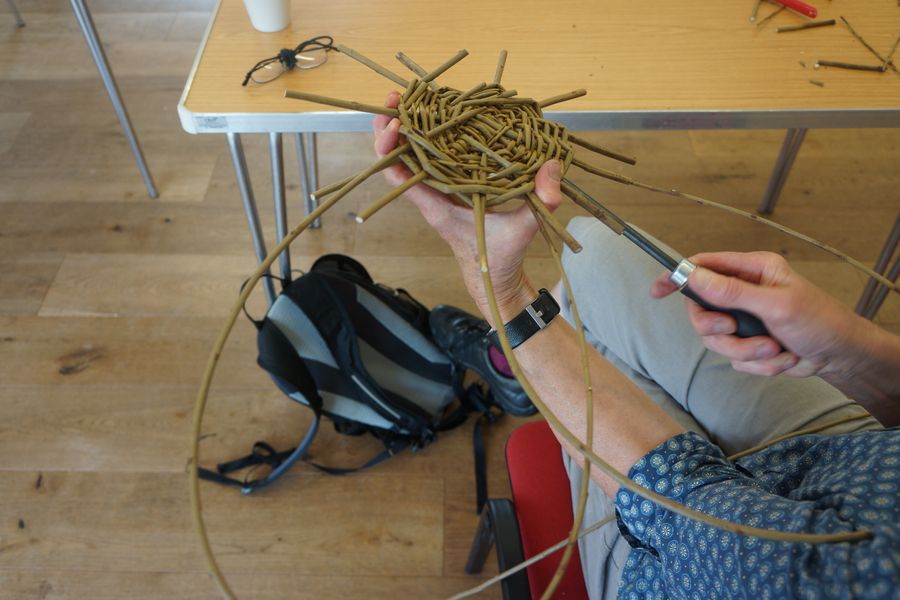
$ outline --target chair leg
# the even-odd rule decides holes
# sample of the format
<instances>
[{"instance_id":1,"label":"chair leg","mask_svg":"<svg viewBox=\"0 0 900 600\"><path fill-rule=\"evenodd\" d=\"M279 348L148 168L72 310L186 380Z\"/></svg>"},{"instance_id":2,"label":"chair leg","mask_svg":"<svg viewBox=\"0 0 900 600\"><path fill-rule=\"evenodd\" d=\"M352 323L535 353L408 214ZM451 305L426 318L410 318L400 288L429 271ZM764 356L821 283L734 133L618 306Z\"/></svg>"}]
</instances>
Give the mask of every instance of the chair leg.
<instances>
[{"instance_id":1,"label":"chair leg","mask_svg":"<svg viewBox=\"0 0 900 600\"><path fill-rule=\"evenodd\" d=\"M481 513L475 535L465 567L465 573L472 575L481 573L485 562L490 551L494 543L494 535L490 510L485 506Z\"/></svg>"},{"instance_id":2,"label":"chair leg","mask_svg":"<svg viewBox=\"0 0 900 600\"><path fill-rule=\"evenodd\" d=\"M465 569L466 573L472 575L480 573L492 546L496 543L496 551L499 571L503 572L523 562L524 558L518 523L513 504L509 499L489 499L484 505ZM531 596L526 570L521 570L503 579L501 583L503 599L530 600Z\"/></svg>"}]
</instances>

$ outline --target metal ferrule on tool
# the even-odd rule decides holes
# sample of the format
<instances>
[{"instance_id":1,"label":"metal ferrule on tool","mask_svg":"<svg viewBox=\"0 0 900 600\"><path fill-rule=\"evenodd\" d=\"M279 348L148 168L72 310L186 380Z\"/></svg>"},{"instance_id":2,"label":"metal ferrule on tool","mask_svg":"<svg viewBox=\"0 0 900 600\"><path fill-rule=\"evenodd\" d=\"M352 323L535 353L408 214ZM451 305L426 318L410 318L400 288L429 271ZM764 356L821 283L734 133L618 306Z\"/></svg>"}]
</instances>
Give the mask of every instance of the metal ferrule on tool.
<instances>
[{"instance_id":1,"label":"metal ferrule on tool","mask_svg":"<svg viewBox=\"0 0 900 600\"><path fill-rule=\"evenodd\" d=\"M698 267L687 259L682 259L675 269L669 274L669 281L676 285L679 291L685 288L688 282L689 275Z\"/></svg>"}]
</instances>

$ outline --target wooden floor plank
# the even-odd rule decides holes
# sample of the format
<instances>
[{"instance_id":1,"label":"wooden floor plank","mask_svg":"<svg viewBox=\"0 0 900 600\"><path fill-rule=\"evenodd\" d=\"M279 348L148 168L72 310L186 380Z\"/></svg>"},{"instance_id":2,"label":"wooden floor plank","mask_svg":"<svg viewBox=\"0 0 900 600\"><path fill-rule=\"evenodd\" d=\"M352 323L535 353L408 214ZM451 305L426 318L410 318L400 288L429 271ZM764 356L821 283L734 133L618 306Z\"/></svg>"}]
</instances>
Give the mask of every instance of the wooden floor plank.
<instances>
[{"instance_id":1,"label":"wooden floor plank","mask_svg":"<svg viewBox=\"0 0 900 600\"><path fill-rule=\"evenodd\" d=\"M232 571L262 571L325 575L340 571L361 575L437 576L441 574L443 485L439 477L367 475L350 478L290 474L280 484L278 493L260 492L248 498L235 489L204 484L203 494L207 525L223 568ZM42 472L38 486L38 473L6 471L2 510L7 517L0 526L0 569L16 569L142 571L201 571L206 569L195 547L187 506L187 488L183 474L143 473L78 473Z\"/></svg>"},{"instance_id":2,"label":"wooden floor plank","mask_svg":"<svg viewBox=\"0 0 900 600\"><path fill-rule=\"evenodd\" d=\"M36 315L45 296L63 260L63 256L51 254L36 254L34 255L17 255L0 258L0 306L0 315Z\"/></svg>"},{"instance_id":3,"label":"wooden floor plank","mask_svg":"<svg viewBox=\"0 0 900 600\"><path fill-rule=\"evenodd\" d=\"M374 600L395 600L399 598L414 598L423 600L444 599L476 585L481 579L460 574L440 577L382 576L350 576L338 573L320 576L298 574L288 570L284 572L240 573L229 573L229 581L240 598L250 600L282 600L286 598L301 600L319 600L323 598L363 598ZM39 572L18 570L10 571L0 570L0 584L8 600L24 600L66 598L89 598L99 600L121 600L123 590L128 590L130 597L165 598L177 598L181 600L210 600L218 597L208 575L200 573L46 571ZM499 589L495 587L478 594L479 599L500 598Z\"/></svg>"}]
</instances>

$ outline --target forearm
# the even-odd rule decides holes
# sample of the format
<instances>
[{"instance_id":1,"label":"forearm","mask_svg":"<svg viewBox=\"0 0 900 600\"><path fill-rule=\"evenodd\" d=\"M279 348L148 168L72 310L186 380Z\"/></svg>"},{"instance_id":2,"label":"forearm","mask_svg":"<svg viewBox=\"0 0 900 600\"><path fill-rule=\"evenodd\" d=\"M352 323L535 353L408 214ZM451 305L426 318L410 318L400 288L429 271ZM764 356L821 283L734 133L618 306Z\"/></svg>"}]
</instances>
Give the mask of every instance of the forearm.
<instances>
[{"instance_id":1,"label":"forearm","mask_svg":"<svg viewBox=\"0 0 900 600\"><path fill-rule=\"evenodd\" d=\"M682 431L681 427L666 414L633 383L607 361L592 347L588 345L588 363L591 387L588 392L583 371L580 345L577 333L564 319L558 317L514 350L515 357L537 393L563 425L580 440L585 439L588 397L593 406L593 452L624 474L641 457L664 441ZM504 322L509 321L537 296L537 292L525 283L513 298L507 298L499 308ZM619 487L612 480L593 468L592 477L611 497Z\"/></svg>"},{"instance_id":2,"label":"forearm","mask_svg":"<svg viewBox=\"0 0 900 600\"><path fill-rule=\"evenodd\" d=\"M892 334L864 319L856 317L844 348L842 360L835 361L835 367L822 372L821 377L858 402L868 410L886 426L900 425L900 337Z\"/></svg>"}]
</instances>

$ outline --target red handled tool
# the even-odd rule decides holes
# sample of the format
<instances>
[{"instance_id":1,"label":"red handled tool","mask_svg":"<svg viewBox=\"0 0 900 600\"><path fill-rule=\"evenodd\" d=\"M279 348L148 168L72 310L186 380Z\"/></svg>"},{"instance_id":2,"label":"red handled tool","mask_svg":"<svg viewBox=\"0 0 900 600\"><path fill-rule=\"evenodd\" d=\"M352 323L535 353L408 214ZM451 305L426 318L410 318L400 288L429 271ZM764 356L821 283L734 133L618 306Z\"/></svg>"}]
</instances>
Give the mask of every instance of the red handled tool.
<instances>
[{"instance_id":1,"label":"red handled tool","mask_svg":"<svg viewBox=\"0 0 900 600\"><path fill-rule=\"evenodd\" d=\"M800 0L774 0L778 3L788 8L811 18L817 17L818 12L816 7L810 5Z\"/></svg>"}]
</instances>

